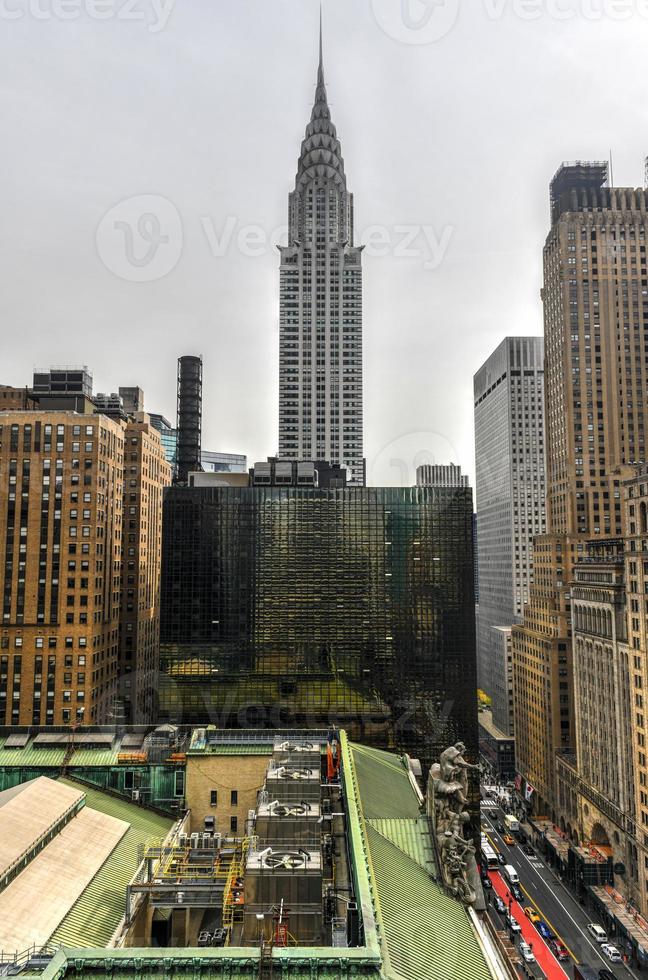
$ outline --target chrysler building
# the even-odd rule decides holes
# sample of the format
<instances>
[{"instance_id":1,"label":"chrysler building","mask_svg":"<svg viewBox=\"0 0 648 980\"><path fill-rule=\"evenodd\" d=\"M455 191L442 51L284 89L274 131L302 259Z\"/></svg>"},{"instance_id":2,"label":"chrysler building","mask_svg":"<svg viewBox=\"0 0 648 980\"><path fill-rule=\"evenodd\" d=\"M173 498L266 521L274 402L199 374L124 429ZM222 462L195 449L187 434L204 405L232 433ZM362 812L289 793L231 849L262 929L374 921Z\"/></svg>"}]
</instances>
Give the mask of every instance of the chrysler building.
<instances>
[{"instance_id":1,"label":"chrysler building","mask_svg":"<svg viewBox=\"0 0 648 980\"><path fill-rule=\"evenodd\" d=\"M281 249L280 292L280 366L279 455L283 459L326 460L347 467L350 484L363 485L365 476L363 445L362 308L362 247L354 247L353 195L348 191L340 143L331 118L324 77L320 23L320 54L315 101L301 150L294 191L289 196L289 244Z\"/></svg>"}]
</instances>

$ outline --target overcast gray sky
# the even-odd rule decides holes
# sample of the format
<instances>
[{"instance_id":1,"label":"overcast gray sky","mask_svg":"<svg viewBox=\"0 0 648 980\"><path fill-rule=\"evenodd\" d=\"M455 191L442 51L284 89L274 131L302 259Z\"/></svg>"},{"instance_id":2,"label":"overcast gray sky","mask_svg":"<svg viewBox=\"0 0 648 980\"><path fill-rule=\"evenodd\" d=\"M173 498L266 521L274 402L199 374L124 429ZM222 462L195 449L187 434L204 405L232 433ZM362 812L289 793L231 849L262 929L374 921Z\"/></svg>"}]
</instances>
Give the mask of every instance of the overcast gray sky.
<instances>
[{"instance_id":1,"label":"overcast gray sky","mask_svg":"<svg viewBox=\"0 0 648 980\"><path fill-rule=\"evenodd\" d=\"M98 392L136 383L145 389L147 408L175 417L175 358L182 353L204 354L204 449L246 452L252 462L277 450L278 258L272 239L282 234L303 131L309 117L316 76L318 3L306 0L0 0L0 65L3 142L0 170L3 202L0 235L2 341L0 383L29 384L33 366L88 363ZM646 77L648 0L463 0L356 0L324 0L325 58L328 91L356 204L356 238L368 240L364 269L365 443L371 483L413 482L416 461L453 459L473 474L472 375L504 335L541 333L541 253L548 225L548 182L562 160L604 158L613 149L615 183L640 187L648 144Z\"/></svg>"}]
</instances>

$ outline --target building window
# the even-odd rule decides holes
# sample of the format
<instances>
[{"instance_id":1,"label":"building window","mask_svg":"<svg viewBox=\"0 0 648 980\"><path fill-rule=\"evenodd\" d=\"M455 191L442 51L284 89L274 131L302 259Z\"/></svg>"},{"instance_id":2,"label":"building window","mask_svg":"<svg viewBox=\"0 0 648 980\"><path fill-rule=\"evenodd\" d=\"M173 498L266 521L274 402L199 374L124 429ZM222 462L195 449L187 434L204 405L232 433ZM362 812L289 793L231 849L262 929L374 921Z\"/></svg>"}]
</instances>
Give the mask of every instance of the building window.
<instances>
[{"instance_id":1,"label":"building window","mask_svg":"<svg viewBox=\"0 0 648 980\"><path fill-rule=\"evenodd\" d=\"M218 794L217 790L211 790L210 793L210 806L214 807L217 806L218 798Z\"/></svg>"},{"instance_id":2,"label":"building window","mask_svg":"<svg viewBox=\"0 0 648 980\"><path fill-rule=\"evenodd\" d=\"M233 815L230 819L230 830L232 833L236 833L238 829L238 817Z\"/></svg>"},{"instance_id":3,"label":"building window","mask_svg":"<svg viewBox=\"0 0 648 980\"><path fill-rule=\"evenodd\" d=\"M184 783L185 776L184 771L180 770L175 773L175 778L174 795L177 797L183 797L184 795L185 781Z\"/></svg>"},{"instance_id":4,"label":"building window","mask_svg":"<svg viewBox=\"0 0 648 980\"><path fill-rule=\"evenodd\" d=\"M236 790L232 790L231 793L231 806L237 806L238 804L238 791Z\"/></svg>"}]
</instances>

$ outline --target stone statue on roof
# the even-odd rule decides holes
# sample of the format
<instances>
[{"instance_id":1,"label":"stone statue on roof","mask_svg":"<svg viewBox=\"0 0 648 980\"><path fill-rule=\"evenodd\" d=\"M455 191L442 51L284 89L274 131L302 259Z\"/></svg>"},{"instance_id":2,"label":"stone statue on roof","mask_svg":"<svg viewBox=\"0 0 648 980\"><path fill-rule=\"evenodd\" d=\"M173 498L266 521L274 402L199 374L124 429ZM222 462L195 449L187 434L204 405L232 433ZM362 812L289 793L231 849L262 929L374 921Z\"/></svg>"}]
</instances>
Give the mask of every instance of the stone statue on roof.
<instances>
[{"instance_id":1,"label":"stone statue on roof","mask_svg":"<svg viewBox=\"0 0 648 980\"><path fill-rule=\"evenodd\" d=\"M432 766L428 782L427 813L432 822L441 877L448 891L459 900L480 910L486 908L477 864L475 844L464 836L465 827L470 823L470 814L466 808L468 801L468 775L470 771L480 772L480 767L465 760L466 746L460 741L442 752L437 763Z\"/></svg>"}]
</instances>

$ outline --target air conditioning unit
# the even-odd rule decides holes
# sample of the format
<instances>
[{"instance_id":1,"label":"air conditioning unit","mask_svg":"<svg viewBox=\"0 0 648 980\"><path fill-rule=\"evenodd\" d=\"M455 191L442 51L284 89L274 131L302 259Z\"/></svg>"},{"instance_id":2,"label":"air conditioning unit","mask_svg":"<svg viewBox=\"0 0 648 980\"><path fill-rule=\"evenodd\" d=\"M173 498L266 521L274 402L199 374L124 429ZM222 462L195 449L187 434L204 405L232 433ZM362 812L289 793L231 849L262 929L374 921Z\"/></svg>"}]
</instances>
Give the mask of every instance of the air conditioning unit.
<instances>
[{"instance_id":1,"label":"air conditioning unit","mask_svg":"<svg viewBox=\"0 0 648 980\"><path fill-rule=\"evenodd\" d=\"M266 777L266 788L270 800L277 800L281 802L319 802L320 790L320 773L318 767L285 765L278 767L273 767L268 770Z\"/></svg>"},{"instance_id":2,"label":"air conditioning unit","mask_svg":"<svg viewBox=\"0 0 648 980\"><path fill-rule=\"evenodd\" d=\"M313 742L307 741L293 741L287 740L282 742L275 742L274 751L294 752L298 753L307 752L311 753L316 751L319 752L319 745Z\"/></svg>"},{"instance_id":3,"label":"air conditioning unit","mask_svg":"<svg viewBox=\"0 0 648 980\"><path fill-rule=\"evenodd\" d=\"M310 843L319 843L321 836L320 807L318 802L309 802L305 800L298 802L276 799L269 803L259 806L256 818L256 834L260 840L272 844L283 842L290 844L299 844L305 847Z\"/></svg>"},{"instance_id":4,"label":"air conditioning unit","mask_svg":"<svg viewBox=\"0 0 648 980\"><path fill-rule=\"evenodd\" d=\"M200 844L200 835L196 832L191 834L190 840L190 844L191 848L195 849L199 848Z\"/></svg>"},{"instance_id":5,"label":"air conditioning unit","mask_svg":"<svg viewBox=\"0 0 648 980\"><path fill-rule=\"evenodd\" d=\"M295 847L268 847L248 854L245 879L246 899L244 919L244 939L251 941L258 939L258 925L256 914L267 913L268 907L279 906L283 899L285 909L290 909L290 931L300 944L321 943L323 939L322 908L322 864L319 850Z\"/></svg>"},{"instance_id":6,"label":"air conditioning unit","mask_svg":"<svg viewBox=\"0 0 648 980\"><path fill-rule=\"evenodd\" d=\"M320 744L315 742L299 740L279 740L274 743L273 762L274 767L286 765L298 767L302 766L315 767L319 768L321 761L321 753Z\"/></svg>"},{"instance_id":7,"label":"air conditioning unit","mask_svg":"<svg viewBox=\"0 0 648 980\"><path fill-rule=\"evenodd\" d=\"M131 791L131 798L133 802L140 802L141 796L141 792L139 789L135 789Z\"/></svg>"},{"instance_id":8,"label":"air conditioning unit","mask_svg":"<svg viewBox=\"0 0 648 980\"><path fill-rule=\"evenodd\" d=\"M186 833L180 833L178 836L178 846L184 848L188 847L188 837Z\"/></svg>"}]
</instances>

